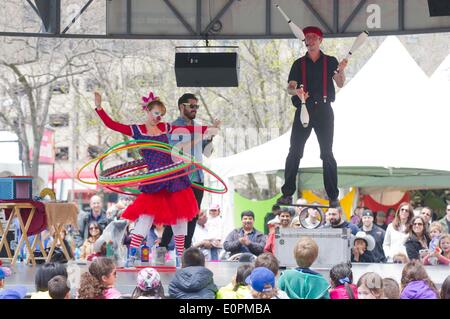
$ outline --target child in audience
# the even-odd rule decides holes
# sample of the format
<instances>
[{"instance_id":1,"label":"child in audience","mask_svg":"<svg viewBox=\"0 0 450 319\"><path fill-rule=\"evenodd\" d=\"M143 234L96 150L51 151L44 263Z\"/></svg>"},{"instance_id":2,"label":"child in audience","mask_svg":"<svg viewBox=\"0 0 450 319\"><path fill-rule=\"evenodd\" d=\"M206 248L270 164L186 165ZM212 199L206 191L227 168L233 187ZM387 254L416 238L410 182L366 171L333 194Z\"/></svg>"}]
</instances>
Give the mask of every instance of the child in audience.
<instances>
[{"instance_id":1,"label":"child in audience","mask_svg":"<svg viewBox=\"0 0 450 319\"><path fill-rule=\"evenodd\" d=\"M116 272L116 267L112 259L105 257L98 257L93 261L89 267L89 271L82 274L78 296L79 299L117 299L121 297L121 293L116 289L114 287L116 280L117 273Z\"/></svg>"},{"instance_id":2,"label":"child in audience","mask_svg":"<svg viewBox=\"0 0 450 319\"><path fill-rule=\"evenodd\" d=\"M131 296L132 299L164 299L164 290L159 273L155 269L151 268L144 268L138 273L137 280L137 285Z\"/></svg>"},{"instance_id":3,"label":"child in audience","mask_svg":"<svg viewBox=\"0 0 450 319\"><path fill-rule=\"evenodd\" d=\"M4 284L5 280L5 276L6 277L5 273L2 268L1 266L0 268L0 289L1 291L4 287L5 283Z\"/></svg>"},{"instance_id":4,"label":"child in audience","mask_svg":"<svg viewBox=\"0 0 450 319\"><path fill-rule=\"evenodd\" d=\"M236 274L233 279L231 283L224 287L220 288L216 295L216 299L244 299L250 292L250 288L245 281L252 271L254 267L250 264L243 264L238 267Z\"/></svg>"},{"instance_id":5,"label":"child in audience","mask_svg":"<svg viewBox=\"0 0 450 319\"><path fill-rule=\"evenodd\" d=\"M440 299L449 300L450 298L450 276L447 276L447 277L444 281L441 286L440 295Z\"/></svg>"},{"instance_id":6,"label":"child in audience","mask_svg":"<svg viewBox=\"0 0 450 319\"><path fill-rule=\"evenodd\" d=\"M383 280L381 276L376 273L372 272L367 272L358 279L357 285L358 299L384 299L383 292Z\"/></svg>"},{"instance_id":7,"label":"child in audience","mask_svg":"<svg viewBox=\"0 0 450 319\"><path fill-rule=\"evenodd\" d=\"M184 251L182 258L182 268L178 270L169 285L169 297L177 299L215 299L215 296L218 289L213 280L213 273L205 267L205 258L202 252L197 248L191 247Z\"/></svg>"},{"instance_id":8,"label":"child in audience","mask_svg":"<svg viewBox=\"0 0 450 319\"><path fill-rule=\"evenodd\" d=\"M424 257L422 261L424 265L434 265L438 264L449 265L450 263L450 234L446 234L441 236L439 240L438 245L435 249Z\"/></svg>"},{"instance_id":9,"label":"child in audience","mask_svg":"<svg viewBox=\"0 0 450 319\"><path fill-rule=\"evenodd\" d=\"M406 264L410 261L409 260L408 256L402 253L398 253L393 256L393 263Z\"/></svg>"},{"instance_id":10,"label":"child in audience","mask_svg":"<svg viewBox=\"0 0 450 319\"><path fill-rule=\"evenodd\" d=\"M294 257L298 266L297 268L287 270L282 272L279 279L278 287L288 295L291 299L329 299L329 291L330 286L325 278L318 273L310 269L311 266L317 258L318 256L319 247L313 239L309 237L301 237L294 248Z\"/></svg>"},{"instance_id":11,"label":"child in audience","mask_svg":"<svg viewBox=\"0 0 450 319\"><path fill-rule=\"evenodd\" d=\"M441 224L438 222L432 222L430 226L429 232L430 234L431 240L429 246L430 253L431 252L433 252L439 244L439 239L443 232L443 228Z\"/></svg>"},{"instance_id":12,"label":"child in audience","mask_svg":"<svg viewBox=\"0 0 450 319\"><path fill-rule=\"evenodd\" d=\"M10 276L11 274L11 270L9 268L5 267L0 267L0 289L1 291L4 287L5 283L5 278Z\"/></svg>"},{"instance_id":13,"label":"child in audience","mask_svg":"<svg viewBox=\"0 0 450 319\"><path fill-rule=\"evenodd\" d=\"M276 276L278 275L279 267L279 262L277 258L272 254L267 252L259 255L256 259L254 263L254 268L261 267L265 267L271 270L274 274Z\"/></svg>"},{"instance_id":14,"label":"child in audience","mask_svg":"<svg viewBox=\"0 0 450 319\"><path fill-rule=\"evenodd\" d=\"M351 268L352 267L351 263L341 263L332 267L330 271L330 278L332 289L330 289L330 299L358 299L357 287L353 283L353 274Z\"/></svg>"},{"instance_id":15,"label":"child in audience","mask_svg":"<svg viewBox=\"0 0 450 319\"><path fill-rule=\"evenodd\" d=\"M6 289L0 289L0 300L7 299L24 299L26 295L27 289L26 291L26 287L20 286L15 286L17 287Z\"/></svg>"},{"instance_id":16,"label":"child in audience","mask_svg":"<svg viewBox=\"0 0 450 319\"><path fill-rule=\"evenodd\" d=\"M287 296L285 294L281 295L279 293L280 291L276 288L275 281L275 276L273 272L269 269L265 267L256 267L246 279L246 283L250 286L251 290L250 294L247 297L247 299L286 299Z\"/></svg>"},{"instance_id":17,"label":"child in audience","mask_svg":"<svg viewBox=\"0 0 450 319\"><path fill-rule=\"evenodd\" d=\"M436 287L429 277L424 267L421 262L417 260L414 260L405 265L402 272L401 285L402 289L400 299L438 299L438 292Z\"/></svg>"},{"instance_id":18,"label":"child in audience","mask_svg":"<svg viewBox=\"0 0 450 319\"><path fill-rule=\"evenodd\" d=\"M383 281L383 290L384 298L387 299L400 299L400 289L399 285L395 279L391 278L384 278Z\"/></svg>"},{"instance_id":19,"label":"child in audience","mask_svg":"<svg viewBox=\"0 0 450 319\"><path fill-rule=\"evenodd\" d=\"M351 262L358 262L371 263L375 262L375 258L372 252L376 244L374 239L371 235L367 234L363 231L359 231L353 238L353 247L351 253Z\"/></svg>"},{"instance_id":20,"label":"child in audience","mask_svg":"<svg viewBox=\"0 0 450 319\"><path fill-rule=\"evenodd\" d=\"M51 296L49 295L48 286L49 281L54 277L60 275L67 278L68 276L65 264L50 262L49 263L45 263L41 266L37 268L37 271L35 277L35 284L37 292L32 294L30 299L51 299Z\"/></svg>"},{"instance_id":21,"label":"child in audience","mask_svg":"<svg viewBox=\"0 0 450 319\"><path fill-rule=\"evenodd\" d=\"M49 280L48 285L48 290L49 294L52 299L70 299L70 289L68 286L66 277L59 275L58 275Z\"/></svg>"}]
</instances>

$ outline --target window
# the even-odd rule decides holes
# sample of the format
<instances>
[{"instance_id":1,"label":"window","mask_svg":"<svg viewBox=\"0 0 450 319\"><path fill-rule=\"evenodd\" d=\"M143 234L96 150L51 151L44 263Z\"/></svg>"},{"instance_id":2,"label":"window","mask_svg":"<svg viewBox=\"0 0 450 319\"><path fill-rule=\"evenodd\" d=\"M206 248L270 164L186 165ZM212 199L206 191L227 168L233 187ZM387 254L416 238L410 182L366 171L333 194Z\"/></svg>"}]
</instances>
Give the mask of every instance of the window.
<instances>
[{"instance_id":1,"label":"window","mask_svg":"<svg viewBox=\"0 0 450 319\"><path fill-rule=\"evenodd\" d=\"M97 88L101 86L99 82L97 80L93 79L86 79L85 82L85 88L87 92L92 92L96 90Z\"/></svg>"},{"instance_id":2,"label":"window","mask_svg":"<svg viewBox=\"0 0 450 319\"><path fill-rule=\"evenodd\" d=\"M89 145L87 151L88 153L90 158L93 159L101 155L105 149L103 147L95 145Z\"/></svg>"},{"instance_id":3,"label":"window","mask_svg":"<svg viewBox=\"0 0 450 319\"><path fill-rule=\"evenodd\" d=\"M58 81L53 84L53 92L55 93L68 94L69 92L69 88L70 86L68 81Z\"/></svg>"},{"instance_id":4,"label":"window","mask_svg":"<svg viewBox=\"0 0 450 319\"><path fill-rule=\"evenodd\" d=\"M69 124L69 114L67 113L62 113L58 114L53 114L49 115L49 120L50 126L55 127L67 127Z\"/></svg>"},{"instance_id":5,"label":"window","mask_svg":"<svg viewBox=\"0 0 450 319\"><path fill-rule=\"evenodd\" d=\"M56 150L56 155L55 153L56 160L65 161L69 159L69 148L67 147L57 147Z\"/></svg>"}]
</instances>

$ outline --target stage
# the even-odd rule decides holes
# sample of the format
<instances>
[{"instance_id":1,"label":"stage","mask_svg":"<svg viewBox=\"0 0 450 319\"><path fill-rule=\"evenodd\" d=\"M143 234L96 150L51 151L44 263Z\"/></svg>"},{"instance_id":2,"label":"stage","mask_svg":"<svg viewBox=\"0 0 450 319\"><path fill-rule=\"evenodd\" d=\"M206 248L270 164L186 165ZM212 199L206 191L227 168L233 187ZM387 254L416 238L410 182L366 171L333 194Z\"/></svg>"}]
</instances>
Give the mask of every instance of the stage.
<instances>
[{"instance_id":1,"label":"stage","mask_svg":"<svg viewBox=\"0 0 450 319\"><path fill-rule=\"evenodd\" d=\"M353 263L354 284L362 274L372 271L377 273L383 277L390 277L400 282L403 264L373 264ZM28 294L35 291L34 279L37 267L27 266L23 264L19 264L12 268L12 275L5 280L6 288L21 285L26 287ZM236 262L228 262L207 262L206 267L212 271L214 275L214 282L219 288L229 284L240 263ZM137 272L127 268L125 272L119 269L117 276L116 288L123 294L130 295L135 287ZM429 275L439 289L447 276L450 275L450 266L438 265L440 266L425 266ZM168 294L168 286L175 273L174 268L169 269L161 269L160 273L166 295ZM329 269L313 269L321 273L325 278L329 279ZM81 272L87 271L88 266L84 264L79 265Z\"/></svg>"}]
</instances>

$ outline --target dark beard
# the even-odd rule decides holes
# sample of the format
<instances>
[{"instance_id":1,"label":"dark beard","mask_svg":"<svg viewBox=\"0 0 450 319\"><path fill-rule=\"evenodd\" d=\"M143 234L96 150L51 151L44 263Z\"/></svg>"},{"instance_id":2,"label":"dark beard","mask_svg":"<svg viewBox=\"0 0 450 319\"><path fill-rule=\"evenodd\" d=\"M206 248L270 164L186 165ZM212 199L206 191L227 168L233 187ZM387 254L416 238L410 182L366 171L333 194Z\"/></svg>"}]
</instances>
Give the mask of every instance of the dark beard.
<instances>
[{"instance_id":1,"label":"dark beard","mask_svg":"<svg viewBox=\"0 0 450 319\"><path fill-rule=\"evenodd\" d=\"M339 225L341 223L341 219L337 219L336 221L330 223L333 225Z\"/></svg>"},{"instance_id":2,"label":"dark beard","mask_svg":"<svg viewBox=\"0 0 450 319\"><path fill-rule=\"evenodd\" d=\"M197 114L192 115L190 111L186 111L185 109L184 114L187 118L191 120L195 119L196 115Z\"/></svg>"}]
</instances>

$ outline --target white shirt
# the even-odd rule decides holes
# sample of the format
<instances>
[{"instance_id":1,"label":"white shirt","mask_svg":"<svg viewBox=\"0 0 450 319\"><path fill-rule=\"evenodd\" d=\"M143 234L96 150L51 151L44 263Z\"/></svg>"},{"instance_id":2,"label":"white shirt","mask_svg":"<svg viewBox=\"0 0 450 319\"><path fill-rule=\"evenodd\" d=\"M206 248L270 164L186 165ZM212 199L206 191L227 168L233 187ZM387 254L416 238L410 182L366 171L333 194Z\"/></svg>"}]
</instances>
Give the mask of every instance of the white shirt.
<instances>
[{"instance_id":1,"label":"white shirt","mask_svg":"<svg viewBox=\"0 0 450 319\"><path fill-rule=\"evenodd\" d=\"M223 238L223 221L221 216L219 215L220 216L212 217L208 216L208 221L207 219L206 226L207 226L210 238L208 239L217 239L222 240Z\"/></svg>"},{"instance_id":2,"label":"white shirt","mask_svg":"<svg viewBox=\"0 0 450 319\"><path fill-rule=\"evenodd\" d=\"M383 248L386 258L387 256L388 261L392 262L394 256L399 253L403 254L407 256L406 248L405 248L404 244L407 238L408 238L408 234L402 231L398 231L394 229L392 223L388 225L386 232L385 237L383 244ZM403 230L405 229L405 225L400 225L400 229Z\"/></svg>"},{"instance_id":3,"label":"white shirt","mask_svg":"<svg viewBox=\"0 0 450 319\"><path fill-rule=\"evenodd\" d=\"M200 226L198 223L195 228L195 229L192 240L193 244L197 244L203 241L204 240L208 240L212 238L209 235L208 227L206 223L204 226Z\"/></svg>"}]
</instances>

